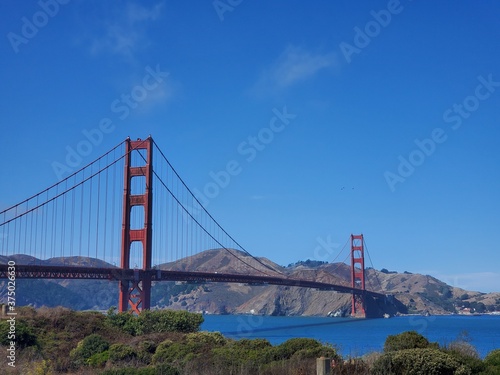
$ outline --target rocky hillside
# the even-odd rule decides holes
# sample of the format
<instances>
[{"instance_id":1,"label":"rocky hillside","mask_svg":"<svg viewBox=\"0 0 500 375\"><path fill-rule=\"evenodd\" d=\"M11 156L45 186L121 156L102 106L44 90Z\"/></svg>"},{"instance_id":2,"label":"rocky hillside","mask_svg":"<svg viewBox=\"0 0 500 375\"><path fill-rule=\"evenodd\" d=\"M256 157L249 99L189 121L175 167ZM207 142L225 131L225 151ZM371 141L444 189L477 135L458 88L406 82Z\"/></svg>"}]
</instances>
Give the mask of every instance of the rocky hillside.
<instances>
[{"instance_id":1,"label":"rocky hillside","mask_svg":"<svg viewBox=\"0 0 500 375\"><path fill-rule=\"evenodd\" d=\"M385 272L370 269L366 271L367 281L367 287L372 290L392 294L407 307L409 313L417 313L428 312L432 314L461 313L483 313L487 312L500 311L500 293L483 293L475 291L467 291L463 289L451 286L435 278L428 275L414 274L406 272L402 273L383 271Z\"/></svg>"},{"instance_id":2,"label":"rocky hillside","mask_svg":"<svg viewBox=\"0 0 500 375\"><path fill-rule=\"evenodd\" d=\"M168 282L153 284L151 301L153 306L207 313L223 314L308 315L348 314L350 310L351 295L333 292L281 286L216 283L195 284ZM399 273L366 269L366 284L368 289L381 293L394 295L397 307L381 307L377 313L427 313L434 314L486 312L500 309L500 293L483 294L452 287L430 276L407 273ZM258 262L243 253L233 250L220 250L210 250L175 262L159 265L162 270L185 270L233 273L262 271L272 275L278 272L293 278L308 279L350 286L350 267L344 263L302 262L282 267L262 257ZM17 280L17 305L52 306L59 305L76 309L95 309L104 310L117 305L117 282L88 280ZM63 259L52 258L41 262L49 265L70 264L103 267L112 267L107 263L89 258L74 257ZM40 261L34 258L23 256L15 256L16 264L27 264ZM5 281L0 281L0 301L5 301ZM6 259L0 257L0 263L6 263ZM244 260L245 264L237 260L236 256Z\"/></svg>"}]
</instances>

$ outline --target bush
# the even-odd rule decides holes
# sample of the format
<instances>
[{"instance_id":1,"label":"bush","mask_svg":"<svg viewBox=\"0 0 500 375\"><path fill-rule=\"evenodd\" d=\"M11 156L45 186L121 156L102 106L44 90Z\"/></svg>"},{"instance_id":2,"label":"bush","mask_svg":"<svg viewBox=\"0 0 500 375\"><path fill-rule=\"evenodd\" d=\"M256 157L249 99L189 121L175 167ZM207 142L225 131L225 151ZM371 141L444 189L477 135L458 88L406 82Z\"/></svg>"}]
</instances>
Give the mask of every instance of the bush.
<instances>
[{"instance_id":1,"label":"bush","mask_svg":"<svg viewBox=\"0 0 500 375\"><path fill-rule=\"evenodd\" d=\"M186 362L196 357L196 352L193 347L195 345L190 345L186 343L180 342L176 342L174 343L169 340L166 340L159 345L155 353L152 358L152 363L156 365L166 363L170 363L183 366Z\"/></svg>"},{"instance_id":2,"label":"bush","mask_svg":"<svg viewBox=\"0 0 500 375\"><path fill-rule=\"evenodd\" d=\"M417 375L425 375L429 374L442 375L462 375L471 374L470 369L462 365L452 356L437 349L429 348L417 348L415 349L407 349L396 351L392 351L385 354L375 361L372 371L373 375L394 375L398 374Z\"/></svg>"},{"instance_id":3,"label":"bush","mask_svg":"<svg viewBox=\"0 0 500 375\"><path fill-rule=\"evenodd\" d=\"M345 361L336 361L335 365L335 369L332 374L353 375L366 375L371 374L370 370L371 366L366 362L362 359L358 358L352 358Z\"/></svg>"},{"instance_id":4,"label":"bush","mask_svg":"<svg viewBox=\"0 0 500 375\"><path fill-rule=\"evenodd\" d=\"M211 361L216 373L230 373L261 374L260 370L264 365L273 361L274 357L273 348L272 346L261 348L251 348L253 345L248 342L253 340L247 340L243 346L237 341L223 347L216 348L211 351Z\"/></svg>"},{"instance_id":5,"label":"bush","mask_svg":"<svg viewBox=\"0 0 500 375\"><path fill-rule=\"evenodd\" d=\"M305 359L315 359L321 357L330 358L337 362L340 360L340 356L339 356L334 348L325 346L322 346L314 348L302 349L296 352L292 355L292 359L302 360Z\"/></svg>"},{"instance_id":6,"label":"bush","mask_svg":"<svg viewBox=\"0 0 500 375\"><path fill-rule=\"evenodd\" d=\"M429 341L426 338L415 331L407 331L397 335L389 335L386 340L384 346L384 352L389 352L407 349L426 348L430 347L431 345Z\"/></svg>"},{"instance_id":7,"label":"bush","mask_svg":"<svg viewBox=\"0 0 500 375\"><path fill-rule=\"evenodd\" d=\"M208 332L200 332L190 333L186 336L186 340L190 343L194 343L199 344L208 345L212 348L216 347L223 346L227 343L227 339L219 332Z\"/></svg>"},{"instance_id":8,"label":"bush","mask_svg":"<svg viewBox=\"0 0 500 375\"><path fill-rule=\"evenodd\" d=\"M485 366L475 348L475 347L468 342L464 341L455 341L442 350L455 358L459 363L471 369L473 374L477 374L484 370Z\"/></svg>"},{"instance_id":9,"label":"bush","mask_svg":"<svg viewBox=\"0 0 500 375\"><path fill-rule=\"evenodd\" d=\"M103 351L105 352L98 353L93 355L89 358L86 360L86 364L92 367L100 368L104 367L109 359L109 351Z\"/></svg>"},{"instance_id":10,"label":"bush","mask_svg":"<svg viewBox=\"0 0 500 375\"><path fill-rule=\"evenodd\" d=\"M178 332L187 333L198 332L204 320L202 315L185 311L161 310L152 311L150 310L144 310L138 318L141 322L144 328L144 333Z\"/></svg>"},{"instance_id":11,"label":"bush","mask_svg":"<svg viewBox=\"0 0 500 375\"><path fill-rule=\"evenodd\" d=\"M500 349L497 349L492 351L485 357L484 362L485 364L489 366L495 366L500 367Z\"/></svg>"},{"instance_id":12,"label":"bush","mask_svg":"<svg viewBox=\"0 0 500 375\"><path fill-rule=\"evenodd\" d=\"M189 333L198 331L204 319L201 314L190 313L186 311L160 310L153 311L149 310L143 310L138 317L126 312L120 313L115 313L114 309L110 309L106 318L106 324L116 327L125 332L135 336L139 335L152 333L175 332Z\"/></svg>"},{"instance_id":13,"label":"bush","mask_svg":"<svg viewBox=\"0 0 500 375\"><path fill-rule=\"evenodd\" d=\"M163 364L156 366L156 370L155 375L180 375L180 373L178 369L167 364Z\"/></svg>"},{"instance_id":14,"label":"bush","mask_svg":"<svg viewBox=\"0 0 500 375\"><path fill-rule=\"evenodd\" d=\"M98 334L93 334L86 337L78 343L77 347L71 351L70 356L76 366L80 366L88 363L88 359L92 357L93 355L101 353L105 351L109 348L109 344L103 337Z\"/></svg>"},{"instance_id":15,"label":"bush","mask_svg":"<svg viewBox=\"0 0 500 375\"><path fill-rule=\"evenodd\" d=\"M164 371L161 369L150 367L144 368L131 368L115 369L107 370L101 373L101 375L179 375L178 371L174 369L175 372L170 371L167 369Z\"/></svg>"},{"instance_id":16,"label":"bush","mask_svg":"<svg viewBox=\"0 0 500 375\"><path fill-rule=\"evenodd\" d=\"M305 338L294 338L288 340L281 344L275 347L275 355L277 360L287 359L291 358L293 354L294 354L300 350L321 348L322 344L318 341L313 339Z\"/></svg>"},{"instance_id":17,"label":"bush","mask_svg":"<svg viewBox=\"0 0 500 375\"><path fill-rule=\"evenodd\" d=\"M117 363L123 361L129 361L135 358L136 358L137 354L133 349L133 348L128 345L124 344L115 344L111 345L108 352L109 352L109 358L112 363Z\"/></svg>"},{"instance_id":18,"label":"bush","mask_svg":"<svg viewBox=\"0 0 500 375\"><path fill-rule=\"evenodd\" d=\"M46 360L42 360L40 361L32 362L26 367L23 370L29 374L38 375L48 375L53 373L51 367L50 361Z\"/></svg>"},{"instance_id":19,"label":"bush","mask_svg":"<svg viewBox=\"0 0 500 375\"><path fill-rule=\"evenodd\" d=\"M484 362L485 369L483 373L483 374L488 375L500 374L500 349L498 349L491 351L485 358L483 364Z\"/></svg>"},{"instance_id":20,"label":"bush","mask_svg":"<svg viewBox=\"0 0 500 375\"><path fill-rule=\"evenodd\" d=\"M126 312L116 313L116 308L110 308L107 313L105 320L105 324L109 326L118 328L124 332L134 336L140 334L140 330L139 322L136 316L135 316L130 313Z\"/></svg>"},{"instance_id":21,"label":"bush","mask_svg":"<svg viewBox=\"0 0 500 375\"><path fill-rule=\"evenodd\" d=\"M268 349L272 347L271 343L266 339L240 339L234 343L234 346L249 350L259 350Z\"/></svg>"},{"instance_id":22,"label":"bush","mask_svg":"<svg viewBox=\"0 0 500 375\"><path fill-rule=\"evenodd\" d=\"M15 320L15 332L10 332L10 325L9 320L2 320L0 323L0 344L5 346L9 346L11 341L15 342L18 348L22 348L35 345L37 342L36 337L32 329L33 328L21 320ZM9 337L10 335L15 333L15 337Z\"/></svg>"},{"instance_id":23,"label":"bush","mask_svg":"<svg viewBox=\"0 0 500 375\"><path fill-rule=\"evenodd\" d=\"M143 363L148 364L150 364L152 359L152 355L154 354L156 349L156 345L155 342L146 340L147 341L142 341L138 346L137 356L139 360Z\"/></svg>"}]
</instances>

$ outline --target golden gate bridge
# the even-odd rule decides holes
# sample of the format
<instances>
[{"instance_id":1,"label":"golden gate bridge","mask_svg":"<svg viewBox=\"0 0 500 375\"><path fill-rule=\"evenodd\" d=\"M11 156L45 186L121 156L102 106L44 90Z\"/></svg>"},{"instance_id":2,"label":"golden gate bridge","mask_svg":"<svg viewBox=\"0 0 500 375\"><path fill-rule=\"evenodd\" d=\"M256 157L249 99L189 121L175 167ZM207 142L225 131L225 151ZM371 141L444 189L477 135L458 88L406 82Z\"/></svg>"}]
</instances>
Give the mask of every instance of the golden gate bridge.
<instances>
[{"instance_id":1,"label":"golden gate bridge","mask_svg":"<svg viewBox=\"0 0 500 375\"><path fill-rule=\"evenodd\" d=\"M128 138L91 163L44 190L0 212L0 278L8 278L8 268L14 258L16 278L49 279L99 279L117 281L119 311L129 311L139 314L142 310L150 308L151 288L153 282L170 281L244 283L252 285L264 284L300 287L352 294L351 316L367 317L367 299L388 301L386 295L365 289L364 235L350 235L351 281L350 286L289 277L263 260L252 255L235 240L204 207L182 179L152 138L132 140ZM161 265L183 258L188 258L208 249L222 249L237 260L233 269L203 271L162 269Z\"/></svg>"}]
</instances>

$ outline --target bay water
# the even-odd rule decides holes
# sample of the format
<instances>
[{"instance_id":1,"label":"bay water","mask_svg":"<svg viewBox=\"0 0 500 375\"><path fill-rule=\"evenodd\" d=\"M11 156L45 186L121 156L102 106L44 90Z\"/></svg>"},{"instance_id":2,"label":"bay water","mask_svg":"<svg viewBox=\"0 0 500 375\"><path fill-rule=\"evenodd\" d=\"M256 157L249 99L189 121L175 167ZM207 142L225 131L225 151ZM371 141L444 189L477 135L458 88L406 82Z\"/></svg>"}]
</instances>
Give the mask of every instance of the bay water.
<instances>
[{"instance_id":1,"label":"bay water","mask_svg":"<svg viewBox=\"0 0 500 375\"><path fill-rule=\"evenodd\" d=\"M437 342L442 345L448 344L459 338L466 339L477 349L483 359L491 350L500 349L500 315L464 316L460 315L438 316L404 316L385 319L361 319L317 317L280 317L249 315L204 315L205 320L201 328L206 331L217 331L232 339L247 339L262 338L267 339L274 345L279 344L291 338L301 337L310 338L334 345L342 355L354 357L377 351L382 351L384 343L388 335L394 335L406 331L413 330L423 335L431 342Z\"/></svg>"}]
</instances>

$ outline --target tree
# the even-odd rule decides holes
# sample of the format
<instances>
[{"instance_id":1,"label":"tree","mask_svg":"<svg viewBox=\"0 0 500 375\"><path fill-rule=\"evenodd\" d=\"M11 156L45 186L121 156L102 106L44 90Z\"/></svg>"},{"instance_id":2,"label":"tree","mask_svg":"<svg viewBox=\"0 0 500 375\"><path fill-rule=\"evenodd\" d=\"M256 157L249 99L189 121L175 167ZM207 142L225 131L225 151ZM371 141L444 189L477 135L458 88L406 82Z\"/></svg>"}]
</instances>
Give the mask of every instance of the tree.
<instances>
[{"instance_id":1,"label":"tree","mask_svg":"<svg viewBox=\"0 0 500 375\"><path fill-rule=\"evenodd\" d=\"M185 311L161 310L152 311L150 310L144 310L138 318L139 321L144 333L180 332L185 333L198 332L204 320L203 316L200 314L192 313Z\"/></svg>"},{"instance_id":2,"label":"tree","mask_svg":"<svg viewBox=\"0 0 500 375\"><path fill-rule=\"evenodd\" d=\"M151 333L174 332L190 333L199 331L200 327L204 320L203 315L184 311L162 310L153 311L144 309L138 317L126 312L116 314L110 309L106 318L107 324L118 328L134 336Z\"/></svg>"},{"instance_id":3,"label":"tree","mask_svg":"<svg viewBox=\"0 0 500 375\"><path fill-rule=\"evenodd\" d=\"M372 374L377 375L393 375L397 374L420 375L430 374L441 375L463 375L470 374L471 370L465 366L460 364L457 360L450 355L443 352L437 349L429 348L417 348L415 349L407 349L396 351L386 353L376 360L372 370Z\"/></svg>"},{"instance_id":4,"label":"tree","mask_svg":"<svg viewBox=\"0 0 500 375\"><path fill-rule=\"evenodd\" d=\"M122 344L118 343L110 346L109 351L109 358L112 363L117 363L123 361L129 361L136 358L137 354L130 345Z\"/></svg>"},{"instance_id":5,"label":"tree","mask_svg":"<svg viewBox=\"0 0 500 375\"><path fill-rule=\"evenodd\" d=\"M287 359L291 358L293 354L300 350L309 349L313 349L321 347L323 345L318 341L313 339L307 338L292 338L275 347L276 356L278 360Z\"/></svg>"},{"instance_id":6,"label":"tree","mask_svg":"<svg viewBox=\"0 0 500 375\"><path fill-rule=\"evenodd\" d=\"M470 338L466 332L462 332L457 340L449 344L443 351L448 354L455 358L459 363L471 369L473 374L477 374L481 372L485 367L475 347L469 342Z\"/></svg>"},{"instance_id":7,"label":"tree","mask_svg":"<svg viewBox=\"0 0 500 375\"><path fill-rule=\"evenodd\" d=\"M479 313L483 313L486 312L486 307L483 302L478 302L476 306L475 307L475 312Z\"/></svg>"},{"instance_id":8,"label":"tree","mask_svg":"<svg viewBox=\"0 0 500 375\"><path fill-rule=\"evenodd\" d=\"M91 334L79 342L76 348L71 351L70 356L76 366L80 366L86 364L88 359L94 355L105 352L109 348L109 344L101 335L97 334Z\"/></svg>"},{"instance_id":9,"label":"tree","mask_svg":"<svg viewBox=\"0 0 500 375\"><path fill-rule=\"evenodd\" d=\"M15 322L15 330L11 331L11 323L7 320L2 320L0 323L0 345L9 346L11 341L15 342L16 346L22 348L35 345L37 341L36 335L33 332L32 328L26 323L20 320Z\"/></svg>"},{"instance_id":10,"label":"tree","mask_svg":"<svg viewBox=\"0 0 500 375\"><path fill-rule=\"evenodd\" d=\"M431 344L426 338L415 331L407 331L397 335L389 335L386 340L384 346L384 352L389 352L407 349L423 348L427 348L431 346L435 346L435 344Z\"/></svg>"},{"instance_id":11,"label":"tree","mask_svg":"<svg viewBox=\"0 0 500 375\"><path fill-rule=\"evenodd\" d=\"M500 374L500 349L497 349L492 351L486 356L484 360L484 364L486 368L483 374L487 375Z\"/></svg>"}]
</instances>

